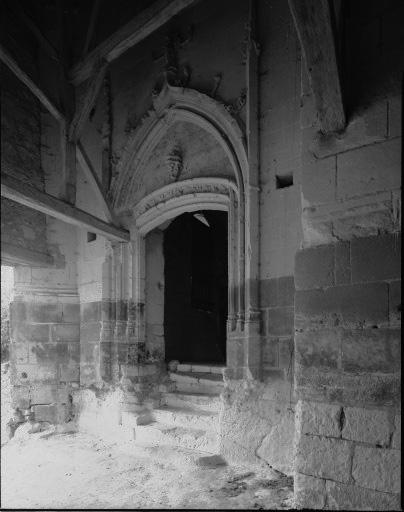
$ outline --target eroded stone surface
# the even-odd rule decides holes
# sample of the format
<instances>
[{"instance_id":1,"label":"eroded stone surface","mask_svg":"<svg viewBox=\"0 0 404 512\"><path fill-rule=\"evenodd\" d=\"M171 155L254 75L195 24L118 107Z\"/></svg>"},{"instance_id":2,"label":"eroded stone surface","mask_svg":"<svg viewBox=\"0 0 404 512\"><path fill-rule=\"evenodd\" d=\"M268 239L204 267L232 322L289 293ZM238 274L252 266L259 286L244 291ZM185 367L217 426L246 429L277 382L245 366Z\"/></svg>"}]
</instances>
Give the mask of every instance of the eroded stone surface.
<instances>
[{"instance_id":1,"label":"eroded stone surface","mask_svg":"<svg viewBox=\"0 0 404 512\"><path fill-rule=\"evenodd\" d=\"M401 455L400 451L392 449L379 449L361 445L357 445L355 448L352 467L352 475L356 483L360 486L379 491L394 493L399 493L401 488Z\"/></svg>"}]
</instances>

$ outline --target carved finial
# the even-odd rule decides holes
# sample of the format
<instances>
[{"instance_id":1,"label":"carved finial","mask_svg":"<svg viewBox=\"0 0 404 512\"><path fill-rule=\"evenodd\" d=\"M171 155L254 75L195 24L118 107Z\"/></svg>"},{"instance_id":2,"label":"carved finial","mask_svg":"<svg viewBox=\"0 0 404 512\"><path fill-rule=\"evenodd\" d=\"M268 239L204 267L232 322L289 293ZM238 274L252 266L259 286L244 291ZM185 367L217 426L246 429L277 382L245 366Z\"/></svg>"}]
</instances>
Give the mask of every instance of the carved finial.
<instances>
[{"instance_id":1,"label":"carved finial","mask_svg":"<svg viewBox=\"0 0 404 512\"><path fill-rule=\"evenodd\" d=\"M172 178L177 181L182 171L183 167L183 157L181 148L177 145L174 145L169 153L166 158L166 164L169 172Z\"/></svg>"}]
</instances>

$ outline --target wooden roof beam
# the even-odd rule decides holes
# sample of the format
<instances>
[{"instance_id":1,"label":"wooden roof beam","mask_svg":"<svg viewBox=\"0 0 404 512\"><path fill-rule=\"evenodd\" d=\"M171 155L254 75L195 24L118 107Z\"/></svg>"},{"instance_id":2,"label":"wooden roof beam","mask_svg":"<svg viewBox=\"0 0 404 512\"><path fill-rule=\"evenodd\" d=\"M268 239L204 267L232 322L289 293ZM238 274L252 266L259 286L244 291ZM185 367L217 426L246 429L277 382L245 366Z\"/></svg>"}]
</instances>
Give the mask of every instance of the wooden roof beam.
<instances>
[{"instance_id":1,"label":"wooden roof beam","mask_svg":"<svg viewBox=\"0 0 404 512\"><path fill-rule=\"evenodd\" d=\"M9 175L1 174L1 194L2 196L50 216L91 232L97 233L113 241L125 242L129 241L130 237L129 232L112 224L107 223L88 213L72 205L42 191Z\"/></svg>"},{"instance_id":2,"label":"wooden roof beam","mask_svg":"<svg viewBox=\"0 0 404 512\"><path fill-rule=\"evenodd\" d=\"M340 78L338 68L337 56L329 4L328 0L289 0L290 8L300 42L314 97L322 133L337 132L345 129L346 121L341 90Z\"/></svg>"},{"instance_id":3,"label":"wooden roof beam","mask_svg":"<svg viewBox=\"0 0 404 512\"><path fill-rule=\"evenodd\" d=\"M10 53L0 43L0 59L15 75L20 81L22 81L47 110L60 122L64 122L64 115L47 96L38 85L20 66Z\"/></svg>"},{"instance_id":4,"label":"wooden roof beam","mask_svg":"<svg viewBox=\"0 0 404 512\"><path fill-rule=\"evenodd\" d=\"M108 200L103 190L102 185L91 163L89 158L80 142L78 142L77 147L77 159L85 175L96 194L101 205L104 214L108 222L114 223L115 217L111 208Z\"/></svg>"},{"instance_id":5,"label":"wooden roof beam","mask_svg":"<svg viewBox=\"0 0 404 512\"><path fill-rule=\"evenodd\" d=\"M199 0L157 0L141 12L94 49L71 70L70 77L73 84L77 86L92 76L99 63L103 61L112 62L129 49L144 39L158 29L172 18Z\"/></svg>"}]
</instances>

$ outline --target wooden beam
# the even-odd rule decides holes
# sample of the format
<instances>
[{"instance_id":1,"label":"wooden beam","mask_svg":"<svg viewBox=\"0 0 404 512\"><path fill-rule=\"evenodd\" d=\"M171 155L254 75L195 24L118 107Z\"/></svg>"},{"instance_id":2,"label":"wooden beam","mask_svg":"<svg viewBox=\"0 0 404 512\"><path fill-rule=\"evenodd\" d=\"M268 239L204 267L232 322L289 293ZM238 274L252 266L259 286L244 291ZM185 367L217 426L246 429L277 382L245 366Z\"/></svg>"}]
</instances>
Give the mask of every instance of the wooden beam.
<instances>
[{"instance_id":1,"label":"wooden beam","mask_svg":"<svg viewBox=\"0 0 404 512\"><path fill-rule=\"evenodd\" d=\"M27 206L35 210L86 230L100 234L111 240L122 242L129 241L130 236L128 231L107 223L88 213L40 190L11 176L1 174L1 195L20 204Z\"/></svg>"},{"instance_id":2,"label":"wooden beam","mask_svg":"<svg viewBox=\"0 0 404 512\"><path fill-rule=\"evenodd\" d=\"M45 267L50 267L54 265L54 259L50 254L39 252L23 247L12 244L2 238L1 243L1 263L5 265L21 265L40 268Z\"/></svg>"},{"instance_id":3,"label":"wooden beam","mask_svg":"<svg viewBox=\"0 0 404 512\"><path fill-rule=\"evenodd\" d=\"M70 78L74 85L78 85L86 80L93 75L95 68L99 62L104 60L111 62L116 59L130 48L144 39L186 8L199 0L157 0L141 12L126 24L99 45L74 67L71 72Z\"/></svg>"},{"instance_id":4,"label":"wooden beam","mask_svg":"<svg viewBox=\"0 0 404 512\"><path fill-rule=\"evenodd\" d=\"M69 140L74 142L78 141L85 125L93 108L104 80L105 74L107 69L108 63L107 61L103 61L97 67L93 76L90 81L81 101L79 106L76 110L69 129Z\"/></svg>"},{"instance_id":5,"label":"wooden beam","mask_svg":"<svg viewBox=\"0 0 404 512\"><path fill-rule=\"evenodd\" d=\"M64 116L48 97L28 74L24 72L16 61L6 49L0 44L0 60L14 73L17 78L23 82L42 104L58 121L64 121Z\"/></svg>"},{"instance_id":6,"label":"wooden beam","mask_svg":"<svg viewBox=\"0 0 404 512\"><path fill-rule=\"evenodd\" d=\"M87 54L93 37L95 24L98 14L100 2L100 0L93 0L92 10L91 11L89 24L86 36L85 44L84 44L82 56L85 57Z\"/></svg>"},{"instance_id":7,"label":"wooden beam","mask_svg":"<svg viewBox=\"0 0 404 512\"><path fill-rule=\"evenodd\" d=\"M104 214L108 222L114 222L115 218L108 201L103 191L102 185L80 141L77 145L77 159L85 175L96 194L99 200Z\"/></svg>"},{"instance_id":8,"label":"wooden beam","mask_svg":"<svg viewBox=\"0 0 404 512\"><path fill-rule=\"evenodd\" d=\"M48 40L42 33L40 29L28 14L24 10L19 0L13 0L7 4L15 16L21 19L22 21L35 37L43 49L48 55L52 59L59 63L59 56L56 50Z\"/></svg>"},{"instance_id":9,"label":"wooden beam","mask_svg":"<svg viewBox=\"0 0 404 512\"><path fill-rule=\"evenodd\" d=\"M289 5L300 42L314 96L322 133L335 132L344 130L346 122L341 91L340 79L330 9L328 0L289 0Z\"/></svg>"}]
</instances>

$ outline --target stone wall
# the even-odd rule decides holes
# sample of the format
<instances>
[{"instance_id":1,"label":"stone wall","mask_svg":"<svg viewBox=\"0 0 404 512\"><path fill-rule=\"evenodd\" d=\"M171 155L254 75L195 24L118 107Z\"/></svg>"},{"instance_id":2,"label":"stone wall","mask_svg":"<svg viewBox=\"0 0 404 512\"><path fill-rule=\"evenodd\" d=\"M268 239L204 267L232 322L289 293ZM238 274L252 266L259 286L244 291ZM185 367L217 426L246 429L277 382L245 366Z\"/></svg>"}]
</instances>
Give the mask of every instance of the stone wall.
<instances>
[{"instance_id":1,"label":"stone wall","mask_svg":"<svg viewBox=\"0 0 404 512\"><path fill-rule=\"evenodd\" d=\"M339 18L343 91L346 102L347 126L343 133L324 136L319 132L306 70L302 70L301 124L303 129L302 152L302 211L303 249L297 253L295 261L295 392L298 400L296 422L295 491L298 506L307 508L396 509L400 507L400 408L401 228L400 118L401 106L401 69L398 48L402 47L393 18L402 16L402 3L369 2L365 10L360 2L349 4ZM390 30L377 30L388 25Z\"/></svg>"},{"instance_id":2,"label":"stone wall","mask_svg":"<svg viewBox=\"0 0 404 512\"><path fill-rule=\"evenodd\" d=\"M3 65L1 69L2 77L1 102L1 172L44 190L44 178L41 166L41 155L40 148L41 136L40 113L39 102L23 84ZM21 263L43 266L49 265L52 261L47 244L45 215L9 200L1 198L1 224L2 260L10 264Z\"/></svg>"},{"instance_id":3,"label":"stone wall","mask_svg":"<svg viewBox=\"0 0 404 512\"><path fill-rule=\"evenodd\" d=\"M398 509L400 501L400 420L401 414L400 393L401 345L400 338L401 236L396 235L365 238L302 250L297 254L295 272L296 291L295 302L295 343L296 359L295 390L298 401L296 420L297 438L295 491L298 503L303 508L323 508L326 504L331 508L345 508Z\"/></svg>"}]
</instances>

